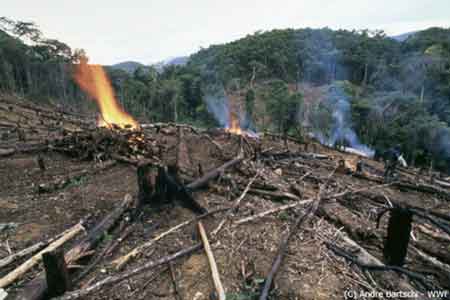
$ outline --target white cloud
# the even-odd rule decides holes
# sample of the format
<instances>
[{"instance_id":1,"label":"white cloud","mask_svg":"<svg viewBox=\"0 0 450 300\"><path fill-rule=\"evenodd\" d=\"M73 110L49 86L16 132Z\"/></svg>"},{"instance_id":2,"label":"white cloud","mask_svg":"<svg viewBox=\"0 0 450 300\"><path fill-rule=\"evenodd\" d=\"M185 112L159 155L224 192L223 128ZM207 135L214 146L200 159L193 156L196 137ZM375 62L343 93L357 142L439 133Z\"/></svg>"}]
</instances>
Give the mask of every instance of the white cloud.
<instances>
[{"instance_id":1,"label":"white cloud","mask_svg":"<svg viewBox=\"0 0 450 300\"><path fill-rule=\"evenodd\" d=\"M46 0L35 1L15 0L2 7L1 15L20 20L31 20L37 22L47 36L64 41L74 48L84 48L94 62L106 64L133 59L148 63L162 60L168 57L187 54L212 44L230 41L258 30L268 30L276 28L325 27L349 29L383 29L390 34L397 34L426 28L432 26L450 26L450 0L399 0L393 1L381 0L377 1L361 0L317 0L313 1L299 0L246 0L230 0L226 1L206 0L193 0L189 1L173 0L158 1L146 0L123 1L91 0L79 0L70 4L66 1Z\"/></svg>"}]
</instances>

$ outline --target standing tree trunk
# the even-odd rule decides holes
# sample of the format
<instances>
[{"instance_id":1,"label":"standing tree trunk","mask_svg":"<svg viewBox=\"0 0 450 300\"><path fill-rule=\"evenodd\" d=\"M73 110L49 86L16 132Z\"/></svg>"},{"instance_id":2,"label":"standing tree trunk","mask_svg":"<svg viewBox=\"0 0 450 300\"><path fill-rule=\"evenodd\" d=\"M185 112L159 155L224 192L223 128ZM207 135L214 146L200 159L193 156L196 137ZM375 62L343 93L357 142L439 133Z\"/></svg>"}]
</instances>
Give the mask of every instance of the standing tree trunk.
<instances>
[{"instance_id":1,"label":"standing tree trunk","mask_svg":"<svg viewBox=\"0 0 450 300\"><path fill-rule=\"evenodd\" d=\"M367 85L368 73L368 64L366 61L364 68L363 86L364 87L368 86Z\"/></svg>"}]
</instances>

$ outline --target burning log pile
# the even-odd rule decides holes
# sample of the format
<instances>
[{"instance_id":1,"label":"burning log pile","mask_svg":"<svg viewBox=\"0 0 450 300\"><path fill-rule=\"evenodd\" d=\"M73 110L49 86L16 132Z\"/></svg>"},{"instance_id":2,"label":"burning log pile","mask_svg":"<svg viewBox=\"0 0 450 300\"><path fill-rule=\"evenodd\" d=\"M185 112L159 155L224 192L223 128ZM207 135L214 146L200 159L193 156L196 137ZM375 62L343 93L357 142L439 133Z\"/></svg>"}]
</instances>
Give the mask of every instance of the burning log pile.
<instances>
[{"instance_id":1,"label":"burning log pile","mask_svg":"<svg viewBox=\"0 0 450 300\"><path fill-rule=\"evenodd\" d=\"M427 291L444 291L450 289L450 211L448 182L410 169L400 170L396 182L383 182L383 165L367 158L335 151L307 139L300 144L295 138L267 134L258 136L238 134L223 129L203 130L186 125L165 123L139 125L129 128L110 123L92 127L92 121L62 113L47 111L47 115L55 114L61 127L55 131L49 121L29 107L26 114L28 124L43 123L40 128L20 127L30 139L21 140L17 133L6 138L1 148L13 151L0 158L3 175L0 220L17 224L17 228L0 231L0 287L14 299L42 299L52 297L59 299L142 299L155 298L208 299L211 294L220 299L263 299L324 298L342 298L345 290L385 293L389 291L426 295ZM12 110L5 108L15 117L23 114L25 103L11 104ZM66 182L41 194L36 187L62 181ZM2 122L3 130L19 130L14 122ZM27 228L39 228L38 233L29 238ZM27 172L21 179L17 179L18 166Z\"/></svg>"}]
</instances>

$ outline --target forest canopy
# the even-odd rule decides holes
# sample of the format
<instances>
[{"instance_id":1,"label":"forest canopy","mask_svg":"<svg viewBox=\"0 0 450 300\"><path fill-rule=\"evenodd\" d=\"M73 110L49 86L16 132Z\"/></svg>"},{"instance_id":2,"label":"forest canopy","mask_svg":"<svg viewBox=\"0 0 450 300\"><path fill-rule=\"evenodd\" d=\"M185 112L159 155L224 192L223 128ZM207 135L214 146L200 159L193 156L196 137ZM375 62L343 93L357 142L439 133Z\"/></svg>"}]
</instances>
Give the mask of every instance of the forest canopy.
<instances>
[{"instance_id":1,"label":"forest canopy","mask_svg":"<svg viewBox=\"0 0 450 300\"><path fill-rule=\"evenodd\" d=\"M450 167L450 29L432 28L412 34L402 42L387 36L384 32L365 30L356 31L306 28L260 31L235 41L202 49L191 56L185 65L168 65L161 69L154 66L139 66L131 72L110 66L105 66L119 101L129 113L142 120L151 121L170 121L190 123L199 126L223 126L215 113L227 114L220 110L232 100L239 111L243 125L256 131L271 130L302 136L307 132L330 139L339 127L353 129L361 143L379 152L398 144L410 164L422 167L433 166L448 172ZM35 23L16 21L3 17L0 20L0 92L18 95L34 101L76 110L91 109L95 106L77 86L72 77L73 67L86 53L79 49L73 49L61 41L46 38ZM336 113L345 113L345 127L336 123ZM343 99L344 111L340 111L333 97L337 94Z\"/></svg>"}]
</instances>

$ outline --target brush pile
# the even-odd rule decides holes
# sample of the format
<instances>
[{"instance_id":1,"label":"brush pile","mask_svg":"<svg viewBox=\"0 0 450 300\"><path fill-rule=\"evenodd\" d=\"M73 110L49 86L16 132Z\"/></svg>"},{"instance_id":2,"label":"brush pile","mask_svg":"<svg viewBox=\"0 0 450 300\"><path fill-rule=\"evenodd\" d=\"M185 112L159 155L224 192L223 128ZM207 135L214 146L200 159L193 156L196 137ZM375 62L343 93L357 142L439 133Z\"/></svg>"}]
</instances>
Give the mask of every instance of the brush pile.
<instances>
[{"instance_id":1,"label":"brush pile","mask_svg":"<svg viewBox=\"0 0 450 300\"><path fill-rule=\"evenodd\" d=\"M0 132L3 136L0 151L0 268L0 295L7 293L11 299L212 299L330 299L373 294L387 298L427 296L429 292L445 292L436 298L448 298L450 286L450 182L444 175L412 169L399 169L394 181L384 183L382 163L322 146L312 140L265 134L257 138L232 134L220 129L203 130L180 124L146 124L138 131L94 127L92 119L42 108L17 100L7 99L0 104Z\"/></svg>"}]
</instances>

